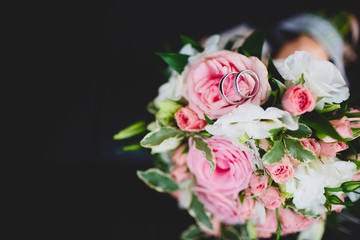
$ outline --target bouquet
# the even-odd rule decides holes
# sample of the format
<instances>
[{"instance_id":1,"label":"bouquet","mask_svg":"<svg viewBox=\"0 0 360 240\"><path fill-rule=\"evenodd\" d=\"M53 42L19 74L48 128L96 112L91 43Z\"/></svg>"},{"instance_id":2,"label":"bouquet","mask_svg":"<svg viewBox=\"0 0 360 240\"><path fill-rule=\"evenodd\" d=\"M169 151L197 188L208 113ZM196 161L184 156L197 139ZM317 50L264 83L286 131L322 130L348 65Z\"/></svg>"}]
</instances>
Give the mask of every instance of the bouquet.
<instances>
[{"instance_id":1,"label":"bouquet","mask_svg":"<svg viewBox=\"0 0 360 240\"><path fill-rule=\"evenodd\" d=\"M139 178L156 191L168 193L177 199L180 207L187 210L196 223L183 232L182 239L199 239L213 236L222 239L250 239L267 238L300 232L299 239L321 239L327 215L332 212L340 212L359 198L360 178L360 163L357 151L359 143L357 138L360 134L360 111L351 107L352 101L345 80L335 65L328 61L315 60L311 54L299 50L280 62L273 61L270 55L264 59L262 50L266 35L263 30L255 30L248 37L239 36L224 42L219 35L212 35L202 44L186 36L181 36L184 45L179 53L157 53L169 66L169 80L159 88L159 95L148 105L148 109L155 117L153 122L140 121L122 130L113 137L118 140L127 138L148 131L139 144L127 145L124 150L133 150L142 147L151 149L151 154L156 156L154 168L136 172Z\"/></svg>"}]
</instances>

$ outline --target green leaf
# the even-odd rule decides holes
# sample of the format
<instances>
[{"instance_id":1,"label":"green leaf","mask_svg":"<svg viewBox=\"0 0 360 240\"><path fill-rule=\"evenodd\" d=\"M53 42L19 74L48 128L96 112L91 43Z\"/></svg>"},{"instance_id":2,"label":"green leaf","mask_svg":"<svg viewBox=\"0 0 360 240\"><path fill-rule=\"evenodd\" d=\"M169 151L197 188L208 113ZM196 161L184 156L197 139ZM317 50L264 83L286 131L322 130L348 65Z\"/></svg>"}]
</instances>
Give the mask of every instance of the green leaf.
<instances>
[{"instance_id":1,"label":"green leaf","mask_svg":"<svg viewBox=\"0 0 360 240\"><path fill-rule=\"evenodd\" d=\"M161 171L158 169L152 168L145 171L138 171L136 172L138 177L146 184L151 188L155 189L156 191L163 192L168 192L170 193L175 191L179 189L178 185L177 184L172 178Z\"/></svg>"},{"instance_id":2,"label":"green leaf","mask_svg":"<svg viewBox=\"0 0 360 240\"><path fill-rule=\"evenodd\" d=\"M246 221L246 230L250 239L252 240L256 240L257 239L257 235L258 233L256 227L256 226L250 219Z\"/></svg>"},{"instance_id":3,"label":"green leaf","mask_svg":"<svg viewBox=\"0 0 360 240\"><path fill-rule=\"evenodd\" d=\"M356 118L360 117L360 112L354 112L352 113L345 113L345 115L349 118Z\"/></svg>"},{"instance_id":4,"label":"green leaf","mask_svg":"<svg viewBox=\"0 0 360 240\"><path fill-rule=\"evenodd\" d=\"M136 151L141 149L141 147L139 143L134 143L136 144L131 144L123 147L121 150L122 152L125 151Z\"/></svg>"},{"instance_id":5,"label":"green leaf","mask_svg":"<svg viewBox=\"0 0 360 240\"><path fill-rule=\"evenodd\" d=\"M192 194L192 199L190 204L189 213L192 217L193 216L199 226L203 227L210 230L213 230L213 226L211 222L209 217L206 212L204 206L202 202L200 202L195 194Z\"/></svg>"},{"instance_id":6,"label":"green leaf","mask_svg":"<svg viewBox=\"0 0 360 240\"><path fill-rule=\"evenodd\" d=\"M216 161L214 153L207 141L202 138L196 137L192 137L192 141L193 140L195 144L195 148L201 151L204 155L206 159L209 163L211 170L211 174L213 173L216 167Z\"/></svg>"},{"instance_id":7,"label":"green leaf","mask_svg":"<svg viewBox=\"0 0 360 240\"><path fill-rule=\"evenodd\" d=\"M204 117L207 123L209 124L213 124L215 121L210 119L204 112Z\"/></svg>"},{"instance_id":8,"label":"green leaf","mask_svg":"<svg viewBox=\"0 0 360 240\"><path fill-rule=\"evenodd\" d=\"M265 31L261 30L262 29L257 29L248 37L245 40L243 44L240 48L240 50L244 55L249 56L255 56L261 59L262 54L262 50L266 35Z\"/></svg>"},{"instance_id":9,"label":"green leaf","mask_svg":"<svg viewBox=\"0 0 360 240\"><path fill-rule=\"evenodd\" d=\"M285 148L283 142L280 140L276 141L275 140L274 144L271 149L267 152L266 152L262 158L262 161L265 163L269 164L273 164L281 161L285 156Z\"/></svg>"},{"instance_id":10,"label":"green leaf","mask_svg":"<svg viewBox=\"0 0 360 240\"><path fill-rule=\"evenodd\" d=\"M182 109L182 105L174 101L169 100L165 100L157 103L159 107L158 111L156 114L156 119L163 123L163 124L167 126L171 126L175 124L174 115L181 107Z\"/></svg>"},{"instance_id":11,"label":"green leaf","mask_svg":"<svg viewBox=\"0 0 360 240\"><path fill-rule=\"evenodd\" d=\"M186 36L182 35L180 36L182 41L184 45L189 44L195 49L200 52L202 52L204 49L198 42Z\"/></svg>"},{"instance_id":12,"label":"green leaf","mask_svg":"<svg viewBox=\"0 0 360 240\"><path fill-rule=\"evenodd\" d=\"M182 54L178 53L164 53L156 52L156 55L160 56L171 68L180 74L181 74L188 62L189 55Z\"/></svg>"},{"instance_id":13,"label":"green leaf","mask_svg":"<svg viewBox=\"0 0 360 240\"><path fill-rule=\"evenodd\" d=\"M238 140L240 144L243 144L251 138L247 135L246 131L245 134L241 137L239 137L239 140Z\"/></svg>"},{"instance_id":14,"label":"green leaf","mask_svg":"<svg viewBox=\"0 0 360 240\"><path fill-rule=\"evenodd\" d=\"M340 198L335 195L330 195L326 196L326 197L329 202L330 203L334 205L345 205L345 201L344 203Z\"/></svg>"},{"instance_id":15,"label":"green leaf","mask_svg":"<svg viewBox=\"0 0 360 240\"><path fill-rule=\"evenodd\" d=\"M172 137L180 138L184 137L184 133L182 131L175 128L167 127L161 127L149 133L140 141L140 145L143 147L147 147L147 148L160 145L163 141L169 138L174 138Z\"/></svg>"},{"instance_id":16,"label":"green leaf","mask_svg":"<svg viewBox=\"0 0 360 240\"><path fill-rule=\"evenodd\" d=\"M243 237L240 232L238 232L234 227L228 226L230 227L225 228L222 233L222 238L220 239L227 240L239 240L243 239Z\"/></svg>"},{"instance_id":17,"label":"green leaf","mask_svg":"<svg viewBox=\"0 0 360 240\"><path fill-rule=\"evenodd\" d=\"M329 104L325 103L323 108L322 110L318 110L319 113L324 113L331 112L333 111L341 108L341 105L339 104Z\"/></svg>"},{"instance_id":18,"label":"green leaf","mask_svg":"<svg viewBox=\"0 0 360 240\"><path fill-rule=\"evenodd\" d=\"M282 76L278 71L271 57L271 55L269 55L268 60L268 72L270 76L269 78L270 80L270 77L277 79L282 83L286 82L285 81L285 80Z\"/></svg>"},{"instance_id":19,"label":"green leaf","mask_svg":"<svg viewBox=\"0 0 360 240\"><path fill-rule=\"evenodd\" d=\"M274 80L278 87L280 96L281 96L285 93L287 89L285 85L280 81L274 78L273 80Z\"/></svg>"},{"instance_id":20,"label":"green leaf","mask_svg":"<svg viewBox=\"0 0 360 240\"><path fill-rule=\"evenodd\" d=\"M114 140L120 140L132 137L133 136L137 135L145 131L146 129L146 122L144 121L140 121L131 125L120 131L116 134L113 137Z\"/></svg>"},{"instance_id":21,"label":"green leaf","mask_svg":"<svg viewBox=\"0 0 360 240\"><path fill-rule=\"evenodd\" d=\"M184 240L195 240L200 239L206 236L206 234L200 230L198 226L196 225L191 225L189 228L184 231L181 235L181 239Z\"/></svg>"},{"instance_id":22,"label":"green leaf","mask_svg":"<svg viewBox=\"0 0 360 240\"><path fill-rule=\"evenodd\" d=\"M273 141L281 140L281 136L283 132L284 132L286 128L285 127L282 127L278 128L272 129L268 131L270 134L270 139Z\"/></svg>"},{"instance_id":23,"label":"green leaf","mask_svg":"<svg viewBox=\"0 0 360 240\"><path fill-rule=\"evenodd\" d=\"M304 74L302 74L298 81L297 81L295 85L297 85L304 84L305 83Z\"/></svg>"},{"instance_id":24,"label":"green leaf","mask_svg":"<svg viewBox=\"0 0 360 240\"><path fill-rule=\"evenodd\" d=\"M280 217L279 216L279 208L276 208L276 216L278 225L277 228L276 232L277 236L276 235L276 240L279 240L280 238L281 230L282 230Z\"/></svg>"},{"instance_id":25,"label":"green leaf","mask_svg":"<svg viewBox=\"0 0 360 240\"><path fill-rule=\"evenodd\" d=\"M329 136L334 139L338 141L346 143L346 142L339 134L334 128L330 122L321 114L315 111L314 111L301 115L300 120L300 121L315 130L318 137L322 139L325 136Z\"/></svg>"},{"instance_id":26,"label":"green leaf","mask_svg":"<svg viewBox=\"0 0 360 240\"><path fill-rule=\"evenodd\" d=\"M305 162L313 160L317 157L316 156L313 152L306 148L302 145L300 140L288 138L283 138L284 143L286 148L288 152L292 158L301 162Z\"/></svg>"},{"instance_id":27,"label":"green leaf","mask_svg":"<svg viewBox=\"0 0 360 240\"><path fill-rule=\"evenodd\" d=\"M343 182L345 183L341 184L341 187L344 193L347 193L352 192L358 189L359 187L360 189L360 181L351 181L347 182Z\"/></svg>"},{"instance_id":28,"label":"green leaf","mask_svg":"<svg viewBox=\"0 0 360 240\"><path fill-rule=\"evenodd\" d=\"M311 136L312 132L312 131L309 127L304 124L301 124L300 122L298 129L294 131L290 130L286 130L285 134L286 134L294 138L300 139L309 138Z\"/></svg>"}]
</instances>

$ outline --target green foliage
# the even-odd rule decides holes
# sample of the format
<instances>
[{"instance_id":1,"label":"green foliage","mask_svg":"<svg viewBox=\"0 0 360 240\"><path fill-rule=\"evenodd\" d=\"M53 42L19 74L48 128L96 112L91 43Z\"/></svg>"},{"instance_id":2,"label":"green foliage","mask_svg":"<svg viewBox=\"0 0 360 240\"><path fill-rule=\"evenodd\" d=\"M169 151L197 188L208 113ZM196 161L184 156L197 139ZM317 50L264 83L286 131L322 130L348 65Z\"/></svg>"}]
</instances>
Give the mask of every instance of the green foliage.
<instances>
[{"instance_id":1,"label":"green foliage","mask_svg":"<svg viewBox=\"0 0 360 240\"><path fill-rule=\"evenodd\" d=\"M195 148L201 151L204 155L206 159L209 163L211 169L211 173L213 173L216 167L216 162L214 153L207 141L202 138L198 137L192 137L192 141L193 140L195 144Z\"/></svg>"},{"instance_id":2,"label":"green foliage","mask_svg":"<svg viewBox=\"0 0 360 240\"><path fill-rule=\"evenodd\" d=\"M326 118L321 114L315 111L311 111L313 112L306 113L302 115L301 114L300 121L313 129L314 129L317 136L322 140L325 136L329 136L338 141L346 143L346 140L342 138L334 128L327 118Z\"/></svg>"},{"instance_id":3,"label":"green foliage","mask_svg":"<svg viewBox=\"0 0 360 240\"><path fill-rule=\"evenodd\" d=\"M272 164L279 162L284 158L286 153L285 151L285 147L281 139L277 141L275 141L273 147L267 152L266 152L262 158L263 163Z\"/></svg>"},{"instance_id":4,"label":"green foliage","mask_svg":"<svg viewBox=\"0 0 360 240\"><path fill-rule=\"evenodd\" d=\"M204 117L207 123L209 124L213 124L215 121L210 119L204 112Z\"/></svg>"},{"instance_id":5,"label":"green foliage","mask_svg":"<svg viewBox=\"0 0 360 240\"><path fill-rule=\"evenodd\" d=\"M191 225L189 228L184 231L181 235L181 240L197 240L202 238L206 236L206 234L200 230L198 226L196 225Z\"/></svg>"},{"instance_id":6,"label":"green foliage","mask_svg":"<svg viewBox=\"0 0 360 240\"><path fill-rule=\"evenodd\" d=\"M301 139L309 138L312 134L312 132L310 128L304 124L299 124L299 128L298 129L293 131L291 130L287 130L286 129L285 134L290 136L294 138Z\"/></svg>"},{"instance_id":7,"label":"green foliage","mask_svg":"<svg viewBox=\"0 0 360 240\"><path fill-rule=\"evenodd\" d=\"M114 140L120 140L132 137L141 133L145 131L146 129L146 125L145 121L140 121L131 125L120 131L116 134L113 137Z\"/></svg>"},{"instance_id":8,"label":"green foliage","mask_svg":"<svg viewBox=\"0 0 360 240\"><path fill-rule=\"evenodd\" d=\"M163 172L158 169L154 168L152 168L145 171L138 171L136 172L138 177L146 184L151 188L155 189L157 191L162 192L166 192L170 193L175 191L179 189L179 188L176 182L169 176Z\"/></svg>"},{"instance_id":9,"label":"green foliage","mask_svg":"<svg viewBox=\"0 0 360 240\"><path fill-rule=\"evenodd\" d=\"M284 143L287 150L289 154L292 158L301 162L305 162L313 160L317 157L316 156L313 152L308 149L304 147L298 139L284 138Z\"/></svg>"},{"instance_id":10,"label":"green foliage","mask_svg":"<svg viewBox=\"0 0 360 240\"><path fill-rule=\"evenodd\" d=\"M190 205L189 212L191 216L193 216L196 221L198 225L210 230L213 230L213 226L211 222L209 217L206 212L204 206L202 202L200 202L195 194L192 194L192 199Z\"/></svg>"},{"instance_id":11,"label":"green foliage","mask_svg":"<svg viewBox=\"0 0 360 240\"><path fill-rule=\"evenodd\" d=\"M175 128L167 127L161 127L149 133L140 141L140 146L148 148L160 145L163 141L169 138L175 137L180 139L184 137L184 133L180 130Z\"/></svg>"},{"instance_id":12,"label":"green foliage","mask_svg":"<svg viewBox=\"0 0 360 240\"><path fill-rule=\"evenodd\" d=\"M200 43L186 36L182 35L180 36L182 41L184 45L189 44L195 49L199 52L201 52L205 49L199 44Z\"/></svg>"},{"instance_id":13,"label":"green foliage","mask_svg":"<svg viewBox=\"0 0 360 240\"><path fill-rule=\"evenodd\" d=\"M182 106L182 105L174 101L169 100L165 100L157 103L159 107L159 108L156 114L156 119L162 122L164 125L169 126L173 126L175 122L174 119L174 115Z\"/></svg>"},{"instance_id":14,"label":"green foliage","mask_svg":"<svg viewBox=\"0 0 360 240\"><path fill-rule=\"evenodd\" d=\"M182 54L178 53L164 53L156 52L155 54L161 57L169 66L171 68L180 74L181 74L188 62L189 55Z\"/></svg>"},{"instance_id":15,"label":"green foliage","mask_svg":"<svg viewBox=\"0 0 360 240\"><path fill-rule=\"evenodd\" d=\"M249 57L250 56L255 56L261 59L262 54L262 50L266 35L265 31L260 29L256 29L251 35L246 38L242 46L240 47L239 52L240 52Z\"/></svg>"}]
</instances>

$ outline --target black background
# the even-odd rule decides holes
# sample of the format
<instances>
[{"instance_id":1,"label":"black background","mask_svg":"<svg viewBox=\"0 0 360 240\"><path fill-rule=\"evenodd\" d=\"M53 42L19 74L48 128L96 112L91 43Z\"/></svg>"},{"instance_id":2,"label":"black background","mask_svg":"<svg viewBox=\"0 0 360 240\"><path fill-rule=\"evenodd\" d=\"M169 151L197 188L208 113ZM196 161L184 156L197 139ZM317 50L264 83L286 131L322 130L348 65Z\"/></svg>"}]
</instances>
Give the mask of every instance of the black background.
<instances>
[{"instance_id":1,"label":"black background","mask_svg":"<svg viewBox=\"0 0 360 240\"><path fill-rule=\"evenodd\" d=\"M137 179L135 172L152 167L152 161L148 151L117 154L120 147L140 139L119 142L113 141L112 137L117 131L138 120L152 120L152 116L146 111L146 106L157 94L158 87L166 80L162 74L166 66L153 52L164 51L167 44L176 52L181 48L180 33L198 40L203 37L228 29L246 21L254 27L269 28L278 21L303 11L327 10L332 13L340 9L338 5L306 5L291 1L287 4L277 1L262 3L255 1L245 3L241 2L183 1L158 3L152 2L124 1L115 5L83 5L53 6L48 8L44 17L38 17L41 41L36 44L42 49L43 67L46 73L39 85L43 89L35 93L36 109L30 109L29 119L36 118L33 130L42 129L35 156L37 161L25 163L20 169L25 173L31 171L29 182L24 181L26 192L20 201L26 218L25 226L31 223L31 227L21 230L25 235L48 239L178 239L181 232L194 221L186 212L178 209L176 201L170 196L153 191ZM359 87L360 66L358 60L349 66L348 73L354 89ZM358 6L345 5L341 7L359 15ZM342 233L342 239L355 239L356 237ZM324 239L331 239L329 235L336 236L330 229ZM38 49L31 49L35 54Z\"/></svg>"}]
</instances>

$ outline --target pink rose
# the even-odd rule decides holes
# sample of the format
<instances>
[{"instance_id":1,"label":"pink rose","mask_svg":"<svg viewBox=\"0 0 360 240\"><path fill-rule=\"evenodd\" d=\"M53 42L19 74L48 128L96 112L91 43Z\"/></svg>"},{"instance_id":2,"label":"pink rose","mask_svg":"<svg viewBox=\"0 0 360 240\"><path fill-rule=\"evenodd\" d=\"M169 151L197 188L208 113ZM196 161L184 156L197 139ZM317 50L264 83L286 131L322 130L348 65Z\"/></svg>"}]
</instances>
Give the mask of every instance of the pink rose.
<instances>
[{"instance_id":1,"label":"pink rose","mask_svg":"<svg viewBox=\"0 0 360 240\"><path fill-rule=\"evenodd\" d=\"M199 150L195 148L194 143L190 137L189 144L189 149L186 161L191 172L195 175L197 183L202 186L210 189L215 192L226 194L230 194L232 197L236 197L240 191L248 187L249 182L252 171L251 163L254 158L251 152L243 151L239 148L235 146L228 140L222 137L213 136L213 137L205 139L213 150L216 160L216 166L215 170L211 175L211 168L203 153Z\"/></svg>"},{"instance_id":2,"label":"pink rose","mask_svg":"<svg viewBox=\"0 0 360 240\"><path fill-rule=\"evenodd\" d=\"M337 152L343 151L344 150L348 148L348 145L344 144L346 143L338 142L330 143L320 142L321 149L320 154L321 158L327 159L335 157Z\"/></svg>"},{"instance_id":3,"label":"pink rose","mask_svg":"<svg viewBox=\"0 0 360 240\"><path fill-rule=\"evenodd\" d=\"M269 95L270 86L267 77L268 73L265 65L256 57L249 57L231 51L223 50L208 54L190 66L185 77L186 81L184 91L184 97L188 100L190 108L194 110L198 114L199 118L204 119L204 112L210 119L216 119L232 111L238 105L229 104L221 95L219 89L219 84L224 75L231 72L238 72L244 70L250 70L256 73L260 81L260 87L258 92L255 97L246 101L258 105L264 103ZM234 90L232 82L234 75L228 77L228 81L224 81L224 92L226 96L234 101L238 101L241 99ZM250 94L254 89L255 80L247 76L247 81L241 81L239 84L240 92L244 95Z\"/></svg>"},{"instance_id":4,"label":"pink rose","mask_svg":"<svg viewBox=\"0 0 360 240\"><path fill-rule=\"evenodd\" d=\"M224 195L218 192L213 191L202 187L194 187L194 191L198 198L204 205L205 209L214 215L215 218L222 222L226 224L233 224L244 223L244 219L242 217L239 212L239 206L240 200L237 198L233 198L228 195Z\"/></svg>"},{"instance_id":5,"label":"pink rose","mask_svg":"<svg viewBox=\"0 0 360 240\"><path fill-rule=\"evenodd\" d=\"M278 189L273 187L269 187L259 198L259 200L263 203L266 208L271 209L275 209L281 206L282 200L280 193Z\"/></svg>"},{"instance_id":6,"label":"pink rose","mask_svg":"<svg viewBox=\"0 0 360 240\"><path fill-rule=\"evenodd\" d=\"M330 120L330 122L342 138L353 138L353 133L350 126L350 122L348 118L345 116L340 119L332 120ZM323 139L321 139L325 142L336 142L336 140L328 136Z\"/></svg>"},{"instance_id":7,"label":"pink rose","mask_svg":"<svg viewBox=\"0 0 360 240\"><path fill-rule=\"evenodd\" d=\"M173 178L176 182L180 182L185 180L191 177L191 174L188 172L186 171L188 170L186 165L178 165L180 166L176 166L172 169L171 174Z\"/></svg>"},{"instance_id":8,"label":"pink rose","mask_svg":"<svg viewBox=\"0 0 360 240\"><path fill-rule=\"evenodd\" d=\"M276 232L278 225L276 214L275 210L267 210L266 213L266 218L265 223L262 224L260 223L256 225L256 228L258 232L258 237L261 238L270 238L272 234Z\"/></svg>"},{"instance_id":9,"label":"pink rose","mask_svg":"<svg viewBox=\"0 0 360 240\"><path fill-rule=\"evenodd\" d=\"M250 184L250 187L251 193L255 195L255 196L259 196L265 191L267 187L269 182L269 178L265 175L257 175L253 173L251 176L249 184Z\"/></svg>"},{"instance_id":10,"label":"pink rose","mask_svg":"<svg viewBox=\"0 0 360 240\"><path fill-rule=\"evenodd\" d=\"M175 165L184 165L186 163L186 159L187 153L184 153L184 151L187 146L187 144L183 144L174 151L172 158L172 160Z\"/></svg>"},{"instance_id":11,"label":"pink rose","mask_svg":"<svg viewBox=\"0 0 360 240\"><path fill-rule=\"evenodd\" d=\"M284 94L282 98L282 105L283 109L291 113L292 115L297 116L302 114L306 112L310 112L314 109L316 102L316 96L310 89L306 88L301 84L299 85L292 85Z\"/></svg>"},{"instance_id":12,"label":"pink rose","mask_svg":"<svg viewBox=\"0 0 360 240\"><path fill-rule=\"evenodd\" d=\"M276 183L283 184L290 180L292 178L293 178L295 173L293 168L292 164L291 164L288 156L284 156L286 157L280 162L269 165L270 164L264 164L264 166L267 171L271 177Z\"/></svg>"},{"instance_id":13,"label":"pink rose","mask_svg":"<svg viewBox=\"0 0 360 240\"><path fill-rule=\"evenodd\" d=\"M309 227L314 221L313 219L307 218L298 213L297 213L289 208L284 209L280 207L279 211L279 215L281 223L282 231L281 233L284 234L294 233L297 232L302 231Z\"/></svg>"},{"instance_id":14,"label":"pink rose","mask_svg":"<svg viewBox=\"0 0 360 240\"><path fill-rule=\"evenodd\" d=\"M301 143L302 145L311 151L318 157L320 156L321 147L319 142L312 138L308 138L301 141Z\"/></svg>"},{"instance_id":15,"label":"pink rose","mask_svg":"<svg viewBox=\"0 0 360 240\"><path fill-rule=\"evenodd\" d=\"M175 114L175 119L180 129L184 131L189 131L198 132L204 129L204 128L207 124L208 123L204 120L199 118L197 114L187 106L178 110Z\"/></svg>"},{"instance_id":16,"label":"pink rose","mask_svg":"<svg viewBox=\"0 0 360 240\"><path fill-rule=\"evenodd\" d=\"M254 198L249 198L245 197L243 203L239 203L239 213L242 217L242 218L246 220L251 218L252 217L256 215L255 204L256 202Z\"/></svg>"}]
</instances>

